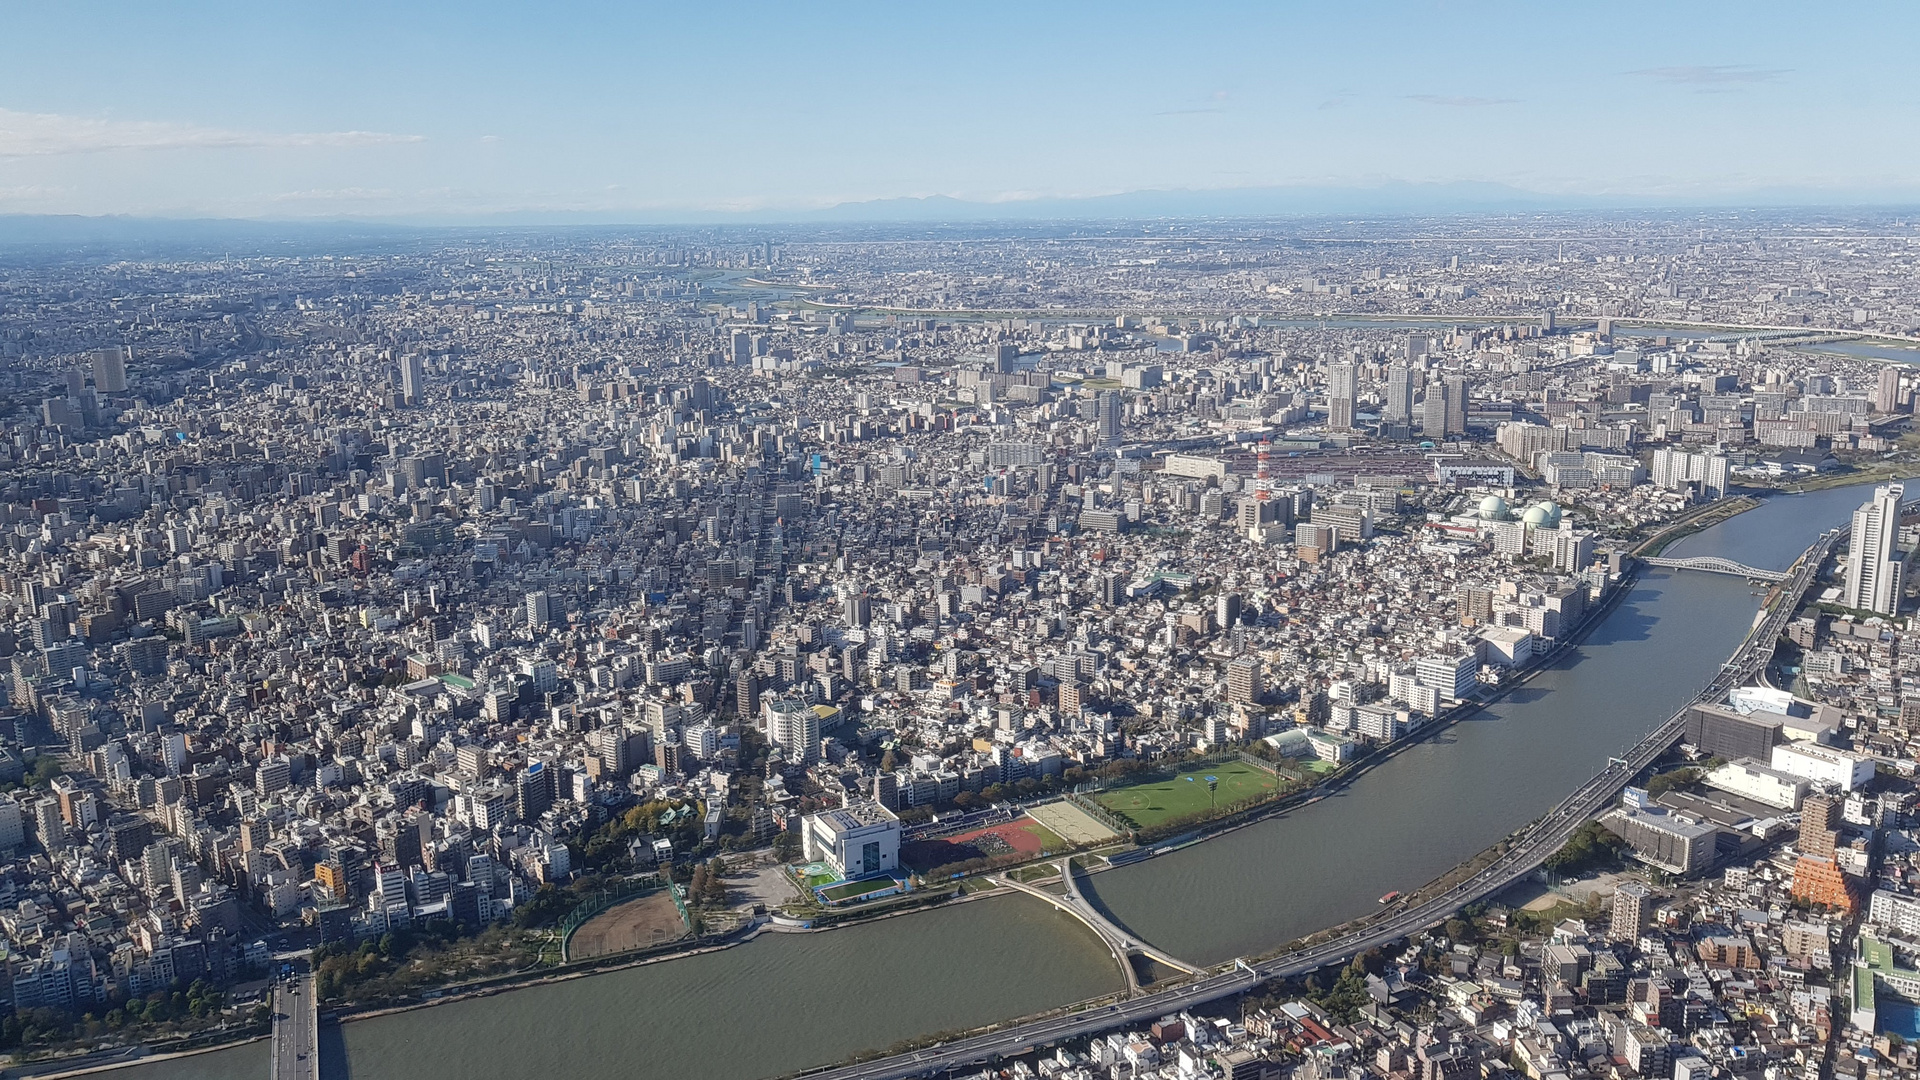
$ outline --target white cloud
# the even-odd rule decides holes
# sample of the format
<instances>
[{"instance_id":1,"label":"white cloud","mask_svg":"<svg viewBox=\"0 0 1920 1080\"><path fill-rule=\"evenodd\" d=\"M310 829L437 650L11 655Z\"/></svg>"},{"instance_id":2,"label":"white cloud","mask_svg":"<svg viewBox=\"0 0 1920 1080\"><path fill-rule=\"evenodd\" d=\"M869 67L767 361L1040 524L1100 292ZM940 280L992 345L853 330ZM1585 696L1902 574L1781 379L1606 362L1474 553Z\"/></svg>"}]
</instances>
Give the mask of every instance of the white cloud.
<instances>
[{"instance_id":1,"label":"white cloud","mask_svg":"<svg viewBox=\"0 0 1920 1080\"><path fill-rule=\"evenodd\" d=\"M25 112L0 108L0 157L52 156L130 150L299 148L344 148L424 142L423 136L360 131L309 133L267 133L238 131L163 121L125 120Z\"/></svg>"}]
</instances>

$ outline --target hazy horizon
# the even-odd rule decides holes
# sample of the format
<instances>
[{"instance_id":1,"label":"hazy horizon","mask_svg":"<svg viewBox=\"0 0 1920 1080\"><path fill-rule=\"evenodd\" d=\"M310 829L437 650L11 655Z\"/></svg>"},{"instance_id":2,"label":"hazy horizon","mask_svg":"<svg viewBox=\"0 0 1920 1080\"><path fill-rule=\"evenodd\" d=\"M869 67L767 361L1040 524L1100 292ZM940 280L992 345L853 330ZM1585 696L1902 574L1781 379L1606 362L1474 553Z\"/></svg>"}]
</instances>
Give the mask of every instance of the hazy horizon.
<instances>
[{"instance_id":1,"label":"hazy horizon","mask_svg":"<svg viewBox=\"0 0 1920 1080\"><path fill-rule=\"evenodd\" d=\"M12 13L13 62L0 72L0 214L467 223L592 220L639 224L782 220L941 208L962 214L1199 213L1238 200L1252 213L1606 206L1895 205L1920 202L1920 89L1899 74L1920 14L1905 5L1865 4L1817 15L1789 4L1613 4L1601 9L1401 1L1346 8L1289 4L980 6L952 16L872 4L808 11L751 3L721 14L673 6L341 5L327 19L240 3L202 3L178 12L122 3L75 4Z\"/></svg>"}]
</instances>

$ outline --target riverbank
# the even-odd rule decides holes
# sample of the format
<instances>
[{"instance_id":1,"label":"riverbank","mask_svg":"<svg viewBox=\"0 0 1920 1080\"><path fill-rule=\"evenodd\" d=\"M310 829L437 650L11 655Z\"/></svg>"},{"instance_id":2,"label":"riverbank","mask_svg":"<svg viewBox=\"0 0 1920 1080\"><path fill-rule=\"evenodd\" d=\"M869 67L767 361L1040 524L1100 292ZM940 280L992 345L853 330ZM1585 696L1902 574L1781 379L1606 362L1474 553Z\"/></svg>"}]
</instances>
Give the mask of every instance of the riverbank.
<instances>
[{"instance_id":1,"label":"riverbank","mask_svg":"<svg viewBox=\"0 0 1920 1080\"><path fill-rule=\"evenodd\" d=\"M1803 494L1818 491L1867 484L1887 483L1920 477L1920 460L1882 463L1842 473L1832 473L1769 489L1757 489L1770 493Z\"/></svg>"},{"instance_id":2,"label":"riverbank","mask_svg":"<svg viewBox=\"0 0 1920 1080\"><path fill-rule=\"evenodd\" d=\"M170 1051L127 1057L123 1055L141 1048L136 1046L107 1051L98 1051L55 1062L31 1062L0 1068L0 1080L67 1080L79 1077L104 1075L139 1066L148 1066L188 1059L235 1049L269 1040L270 1034L257 1034L248 1037L218 1042L185 1050ZM84 1060L111 1057L117 1060Z\"/></svg>"},{"instance_id":3,"label":"riverbank","mask_svg":"<svg viewBox=\"0 0 1920 1080\"><path fill-rule=\"evenodd\" d=\"M1195 846L1261 822L1295 813L1307 805L1342 793L1351 784L1405 754L1438 741L1445 731L1531 684L1608 620L1635 587L1638 577L1631 574L1614 583L1605 596L1588 611L1574 632L1547 654L1485 698L1449 712L1414 736L1382 748L1339 774L1294 794L1288 801L1260 808L1259 812L1184 836L1173 842L1150 846L1150 858ZM433 1007L496 998L508 991L572 983L588 975L612 974L644 968L657 968L667 960L695 960L759 939L763 932L786 933L760 923L732 937L649 955L601 958L562 969L533 970L495 978L481 985L451 986L418 999L340 1008L335 1015L345 1027L359 1027L359 1023ZM865 928L906 915L967 905L980 898L1006 894L1006 890L959 893L932 905L877 913L799 932L808 935L854 927ZM1098 858L1085 861L1105 873Z\"/></svg>"},{"instance_id":4,"label":"riverbank","mask_svg":"<svg viewBox=\"0 0 1920 1080\"><path fill-rule=\"evenodd\" d=\"M1082 881L1089 899L1145 940L1197 964L1219 964L1379 912L1377 896L1436 878L1488 849L1588 778L1590 768L1636 740L1748 632L1755 602L1741 583L1709 574L1641 572L1580 640L1581 655L1513 681L1509 695L1404 748L1334 794L1286 811L1287 825L1234 829L1172 854ZM752 949L724 948L674 966L652 963L599 967L600 982L539 972L511 998L494 990L418 1016L366 1014L338 1029L358 1080L453 1080L475 1069L536 1076L563 1063L582 1080L703 1075L722 1080L753 1080L936 1032L1060 1009L1113 991L1113 962L1091 933L1037 904L946 902L922 919L861 921L858 935L781 934L754 937ZM1780 566L1803 548L1808 524L1843 517L1857 501L1848 493L1763 500L1760 522L1689 539L1686 554L1721 554L1755 566ZM745 1009L757 1018L752 1033L715 1046L705 1022ZM257 1050L206 1066L206 1077L247 1078ZM875 970L935 970L929 979L875 979ZM638 1007L649 1016L643 1032L624 1020Z\"/></svg>"},{"instance_id":5,"label":"riverbank","mask_svg":"<svg viewBox=\"0 0 1920 1080\"><path fill-rule=\"evenodd\" d=\"M1552 668L1553 664L1584 641L1618 606L1638 579L1637 566L1624 572L1568 636L1557 642L1552 650L1531 660L1521 672L1475 701L1455 706L1412 735L1381 745L1321 781L1270 803L1247 809L1245 818L1228 818L1199 827L1195 832L1143 846L1144 854L1117 860L1105 857L1106 865L1086 868L1089 874L1135 865L1145 860L1173 853L1304 808L1337 793L1379 767L1443 734L1448 728L1493 706Z\"/></svg>"},{"instance_id":6,"label":"riverbank","mask_svg":"<svg viewBox=\"0 0 1920 1080\"><path fill-rule=\"evenodd\" d=\"M1673 543L1758 507L1763 496L1743 495L1706 504L1663 526L1631 549L1631 554L1636 557L1658 557Z\"/></svg>"}]
</instances>

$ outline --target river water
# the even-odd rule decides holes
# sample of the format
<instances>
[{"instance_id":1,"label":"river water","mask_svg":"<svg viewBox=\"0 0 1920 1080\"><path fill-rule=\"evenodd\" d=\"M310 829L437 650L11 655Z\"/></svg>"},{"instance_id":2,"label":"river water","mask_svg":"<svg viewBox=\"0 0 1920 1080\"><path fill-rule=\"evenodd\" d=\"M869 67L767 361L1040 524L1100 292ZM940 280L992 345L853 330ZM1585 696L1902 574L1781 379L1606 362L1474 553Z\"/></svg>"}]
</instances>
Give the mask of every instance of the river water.
<instances>
[{"instance_id":1,"label":"river water","mask_svg":"<svg viewBox=\"0 0 1920 1080\"><path fill-rule=\"evenodd\" d=\"M750 1080L829 1062L917 1035L1016 1016L1119 989L1119 973L1089 930L1036 900L1011 895L814 935L769 935L730 950L347 1024L342 1033L351 1080L467 1080L472 1077L638 1080L692 1077ZM1087 892L1116 919L1181 959L1206 964L1260 951L1373 910L1380 894L1425 883L1543 812L1682 705L1732 651L1753 621L1759 599L1738 579L1707 574L1650 572L1578 649L1507 698L1380 765L1335 797L1187 849L1087 879ZM1783 568L1824 529L1843 523L1868 492L1858 487L1768 499L1761 507L1672 545L1672 556L1721 555L1755 567ZM252 1045L178 1062L116 1072L124 1080L263 1078L266 1053Z\"/></svg>"}]
</instances>

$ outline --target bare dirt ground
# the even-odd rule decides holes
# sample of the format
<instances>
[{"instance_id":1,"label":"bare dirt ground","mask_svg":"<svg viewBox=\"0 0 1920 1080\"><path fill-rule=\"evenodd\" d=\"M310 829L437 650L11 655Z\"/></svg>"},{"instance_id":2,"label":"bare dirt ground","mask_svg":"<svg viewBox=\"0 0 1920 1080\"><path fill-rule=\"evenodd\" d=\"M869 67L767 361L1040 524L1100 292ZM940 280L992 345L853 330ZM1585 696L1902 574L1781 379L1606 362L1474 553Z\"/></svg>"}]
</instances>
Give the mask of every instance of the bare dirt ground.
<instances>
[{"instance_id":1,"label":"bare dirt ground","mask_svg":"<svg viewBox=\"0 0 1920 1080\"><path fill-rule=\"evenodd\" d=\"M664 889L614 906L578 928L572 938L569 950L571 958L580 959L610 955L661 944L681 938L687 934L687 928L671 898Z\"/></svg>"},{"instance_id":2,"label":"bare dirt ground","mask_svg":"<svg viewBox=\"0 0 1920 1080\"><path fill-rule=\"evenodd\" d=\"M781 871L778 864L766 852L758 852L752 858L751 863L736 854L727 857L730 870L724 880L728 890L728 904L735 908L751 908L755 903L764 904L769 912L800 897L790 881Z\"/></svg>"}]
</instances>

